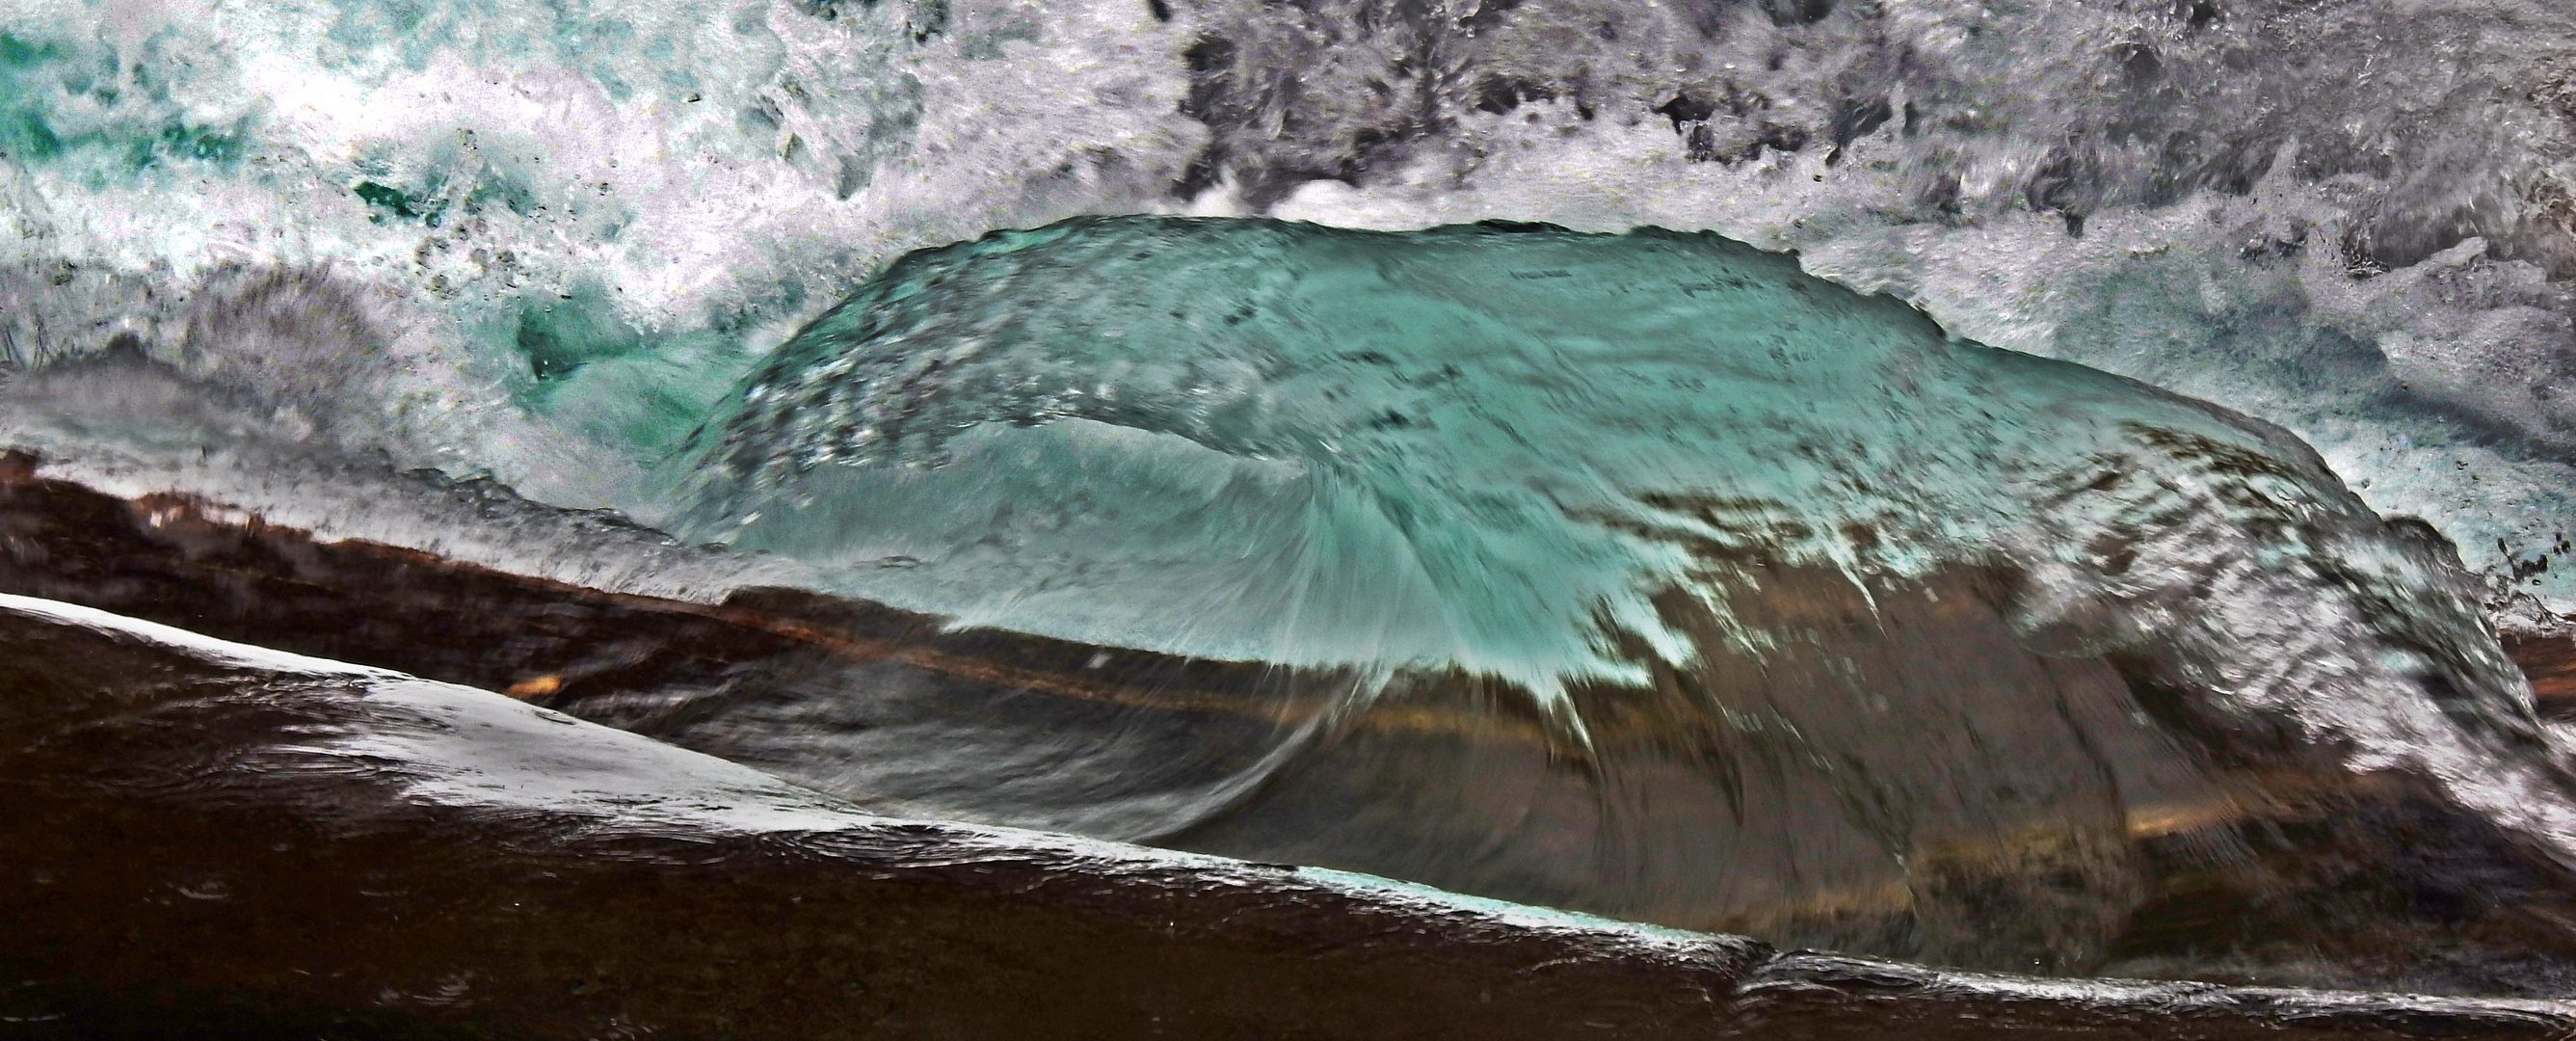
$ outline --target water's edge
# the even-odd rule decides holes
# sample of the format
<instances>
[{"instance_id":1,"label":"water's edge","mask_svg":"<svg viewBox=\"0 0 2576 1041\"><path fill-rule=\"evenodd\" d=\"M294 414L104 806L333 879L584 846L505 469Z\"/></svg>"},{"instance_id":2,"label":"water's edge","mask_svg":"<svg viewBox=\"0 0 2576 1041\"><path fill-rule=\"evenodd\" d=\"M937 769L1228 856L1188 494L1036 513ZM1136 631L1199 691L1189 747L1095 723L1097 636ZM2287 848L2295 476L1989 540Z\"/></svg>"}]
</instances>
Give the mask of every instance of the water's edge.
<instances>
[{"instance_id":1,"label":"water's edge","mask_svg":"<svg viewBox=\"0 0 2576 1041\"><path fill-rule=\"evenodd\" d=\"M1771 949L1751 940L1631 926L1370 879L1006 829L879 817L741 768L474 690L215 640L75 606L12 596L0 601L0 643L23 667L0 679L1 782L18 808L0 863L35 882L0 895L22 941L4 1011L15 1024L61 1035L265 1023L254 1035L322 1022L445 1037L503 1023L517 1037L589 1036L620 1027L672 1036L1003 1036L1038 1020L1065 1034L1391 1037L1487 1030L1523 1036L1825 1037L1900 1028L1917 1037L2558 1037L2576 1025L2565 1004L2000 976Z\"/></svg>"}]
</instances>

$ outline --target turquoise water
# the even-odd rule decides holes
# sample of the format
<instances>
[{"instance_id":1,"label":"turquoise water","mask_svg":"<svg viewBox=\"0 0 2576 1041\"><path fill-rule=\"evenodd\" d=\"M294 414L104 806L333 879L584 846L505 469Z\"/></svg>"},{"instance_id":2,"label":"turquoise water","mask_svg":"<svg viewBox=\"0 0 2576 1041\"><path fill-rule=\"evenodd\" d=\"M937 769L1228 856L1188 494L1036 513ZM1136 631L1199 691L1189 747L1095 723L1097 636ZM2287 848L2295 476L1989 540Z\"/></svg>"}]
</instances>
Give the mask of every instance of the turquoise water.
<instances>
[{"instance_id":1,"label":"turquoise water","mask_svg":"<svg viewBox=\"0 0 2576 1041\"><path fill-rule=\"evenodd\" d=\"M1387 234L1268 220L1117 217L1010 231L905 257L772 353L716 408L663 473L681 534L800 562L820 588L990 629L1266 667L1277 689L1230 713L1151 708L1194 681L1101 652L1073 674L1144 701L1066 702L1020 690L958 695L863 665L696 716L670 734L819 787L913 812L1146 839L1259 859L1334 866L1636 919L1997 967L2105 965L2157 876L2140 844L2273 801L2255 778L2411 775L2453 807L2576 864L2576 789L2450 546L2420 521L2380 518L2307 446L2280 428L2098 370L1958 340L1908 305L1806 276L1793 259L1704 233L1581 234L1539 225L1478 224Z\"/></svg>"},{"instance_id":2,"label":"turquoise water","mask_svg":"<svg viewBox=\"0 0 2576 1041\"><path fill-rule=\"evenodd\" d=\"M2187 876L2229 856L2267 901L2256 849L2293 849L2325 891L2390 847L2266 839L2278 808L2397 775L2436 817L2576 868L2576 784L2488 624L2560 625L2576 582L2566 566L2568 253L2550 168L2570 137L2550 18L2458 12L2390 34L2405 12L2244 9L2161 22L2098 6L1912 8L1498 5L1458 18L1341 19L1308 6L1217 2L328 0L310 3L29 0L0 13L0 444L117 495L178 491L325 538L364 537L587 586L718 601L756 585L808 587L922 611L947 631L904 635L1006 670L977 679L866 657L784 663L622 703L569 672L560 704L878 806L1344 868L1622 917L1998 967L2152 965L2106 961L2174 848ZM2275 920L2371 933L2386 918L2366 901ZM2376 874L2390 891L2464 872L2437 864ZM2446 845L2367 821L2351 827L2398 847Z\"/></svg>"},{"instance_id":3,"label":"turquoise water","mask_svg":"<svg viewBox=\"0 0 2576 1041\"><path fill-rule=\"evenodd\" d=\"M239 382L216 386L135 350L46 367L11 385L7 420L72 475L144 491L234 468L236 487L313 512L280 519L341 534L358 518L412 517L384 539L593 585L719 599L748 585L794 585L931 615L887 640L933 643L941 669L866 649L752 664L713 687L590 694L575 669L553 707L743 763L886 812L1034 827L1368 873L1619 918L1990 967L2180 971L2120 946L2184 852L2258 888L2269 809L2370 775L2411 777L2430 812L2576 866L2576 788L2451 547L2422 522L2379 517L2303 442L2274 426L2096 369L1957 340L1911 306L1805 275L1794 259L1709 234L1485 224L1378 233L1258 218L1082 218L904 255L766 355L629 321L606 282L528 297L476 335L501 344L520 438L489 445L575 477L607 473L620 505L689 545L630 552L658 534L487 490L439 500L362 470L325 442L375 431L358 410L297 417ZM242 328L318 373L341 342L284 319L341 299L292 280L270 284ZM2328 934L2375 920L2366 900L2283 915ZM396 431L431 438L489 417L414 407Z\"/></svg>"},{"instance_id":4,"label":"turquoise water","mask_svg":"<svg viewBox=\"0 0 2576 1041\"><path fill-rule=\"evenodd\" d=\"M1014 629L1184 653L1308 664L1465 667L1546 690L1582 677L1636 679L1640 666L1609 649L1624 635L1642 636L1672 661L1692 654L1653 598L1723 585L1732 562L1817 563L1852 575L1921 575L1942 564L1984 560L2031 523L2039 486L2074 469L2115 464L2148 428L2281 462L2260 484L2286 511L2344 518L2368 513L2304 447L2278 430L2096 371L1956 341L1912 308L1804 276L1792 260L1713 236L1644 231L1618 237L1489 224L1392 235L1268 221L1113 218L1072 222L911 255L781 347L712 420L694 457L691 534L833 567L846 591Z\"/></svg>"}]
</instances>

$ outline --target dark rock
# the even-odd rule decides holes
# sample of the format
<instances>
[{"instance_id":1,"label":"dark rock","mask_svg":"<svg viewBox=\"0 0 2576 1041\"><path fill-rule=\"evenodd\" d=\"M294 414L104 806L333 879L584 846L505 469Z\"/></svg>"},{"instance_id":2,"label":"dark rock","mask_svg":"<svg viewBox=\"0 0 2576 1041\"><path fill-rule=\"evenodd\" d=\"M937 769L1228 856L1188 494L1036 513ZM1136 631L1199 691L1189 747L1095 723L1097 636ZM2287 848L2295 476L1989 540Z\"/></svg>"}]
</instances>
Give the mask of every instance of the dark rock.
<instances>
[{"instance_id":1,"label":"dark rock","mask_svg":"<svg viewBox=\"0 0 2576 1041\"><path fill-rule=\"evenodd\" d=\"M1802 1038L2540 1038L2564 1035L2576 1018L2554 1004L1986 976L1808 953L1778 954L1742 938L1678 934L1475 903L1370 881L1022 832L873 816L732 766L457 687L213 642L33 600L0 605L0 785L12 805L0 845L0 912L12 925L0 1009L16 1036L424 1037L1023 1037L1038 1023L1050 1036L1414 1037L1450 1035Z\"/></svg>"}]
</instances>

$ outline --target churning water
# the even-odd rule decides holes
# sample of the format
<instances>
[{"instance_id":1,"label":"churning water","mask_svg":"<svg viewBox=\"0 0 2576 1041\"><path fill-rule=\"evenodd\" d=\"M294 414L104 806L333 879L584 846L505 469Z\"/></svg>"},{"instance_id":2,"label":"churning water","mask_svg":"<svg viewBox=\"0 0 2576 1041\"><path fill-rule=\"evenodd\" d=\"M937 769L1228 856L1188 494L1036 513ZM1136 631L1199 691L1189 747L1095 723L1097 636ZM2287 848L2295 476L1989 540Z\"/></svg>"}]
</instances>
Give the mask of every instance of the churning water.
<instances>
[{"instance_id":1,"label":"churning water","mask_svg":"<svg viewBox=\"0 0 2576 1041\"><path fill-rule=\"evenodd\" d=\"M720 755L882 811L1043 828L1386 875L1488 896L1763 939L1981 967L2468 990L2545 988L2562 937L2547 912L2576 858L2576 786L2449 544L2420 521L2379 517L2305 445L2279 428L2114 375L1952 338L1912 307L1806 276L1792 260L1706 233L1589 234L1497 223L1389 234L1258 219L1095 217L909 254L758 361L728 394L701 394L685 437L649 429L608 457L656 459L624 494L674 536L363 461L372 418L280 405L276 390L158 361L138 345L19 373L10 435L102 485L190 482L281 516L599 586L776 607L752 586L800 587L799 622L881 634L898 650L755 660L711 680L615 686L585 680L658 654L640 643L517 692L582 716ZM2481 873L2406 857L2428 835ZM411 412L386 439L435 438L436 413Z\"/></svg>"}]
</instances>

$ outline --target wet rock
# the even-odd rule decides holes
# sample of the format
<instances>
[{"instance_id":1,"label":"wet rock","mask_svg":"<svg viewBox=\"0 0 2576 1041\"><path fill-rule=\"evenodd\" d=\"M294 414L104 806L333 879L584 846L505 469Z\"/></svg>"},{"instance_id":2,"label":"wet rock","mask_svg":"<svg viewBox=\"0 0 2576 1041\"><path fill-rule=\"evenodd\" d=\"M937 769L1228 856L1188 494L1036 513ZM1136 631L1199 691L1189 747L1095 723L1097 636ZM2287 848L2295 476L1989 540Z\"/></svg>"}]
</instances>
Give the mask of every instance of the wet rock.
<instances>
[{"instance_id":1,"label":"wet rock","mask_svg":"<svg viewBox=\"0 0 2576 1041\"><path fill-rule=\"evenodd\" d=\"M417 1037L1011 1037L1038 1023L1067 1036L1415 1037L1467 1028L1504 1036L1824 1038L1898 1030L1915 1037L2388 1038L2555 1036L2576 1020L2552 1004L1985 977L1808 953L1781 955L1746 940L1651 930L1461 899L1358 877L1150 851L1043 834L879 817L750 771L473 690L209 639L57 603L11 597L0 603L0 647L17 667L0 674L0 786L13 806L0 849L0 909L13 925L0 1009L23 1037L366 1034Z\"/></svg>"}]
</instances>

